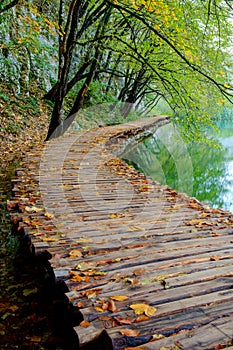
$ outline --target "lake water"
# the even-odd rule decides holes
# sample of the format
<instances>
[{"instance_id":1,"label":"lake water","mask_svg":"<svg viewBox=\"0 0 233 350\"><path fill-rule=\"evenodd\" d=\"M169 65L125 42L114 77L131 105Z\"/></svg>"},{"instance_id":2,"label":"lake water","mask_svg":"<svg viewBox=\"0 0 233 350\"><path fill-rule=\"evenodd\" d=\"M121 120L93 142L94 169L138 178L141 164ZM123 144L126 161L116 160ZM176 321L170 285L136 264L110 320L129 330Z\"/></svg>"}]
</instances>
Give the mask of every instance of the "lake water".
<instances>
[{"instance_id":1,"label":"lake water","mask_svg":"<svg viewBox=\"0 0 233 350\"><path fill-rule=\"evenodd\" d=\"M231 120L221 123L219 131L212 136L219 143L219 148L213 148L205 143L192 141L193 142L186 143L177 130L172 124L168 124L161 127L151 136L146 138L141 142L136 145L128 145L121 157L136 168L160 183L168 186L198 199L203 202L209 203L213 207L218 207L233 212L233 122Z\"/></svg>"}]
</instances>

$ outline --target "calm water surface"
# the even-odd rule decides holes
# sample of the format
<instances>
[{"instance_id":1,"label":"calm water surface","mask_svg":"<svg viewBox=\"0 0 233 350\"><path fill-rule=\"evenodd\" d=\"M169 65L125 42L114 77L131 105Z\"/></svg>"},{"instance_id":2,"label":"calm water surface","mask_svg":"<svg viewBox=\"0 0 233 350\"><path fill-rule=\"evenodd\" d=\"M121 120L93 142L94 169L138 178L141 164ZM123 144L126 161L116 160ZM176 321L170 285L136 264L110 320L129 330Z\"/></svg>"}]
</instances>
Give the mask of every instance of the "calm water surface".
<instances>
[{"instance_id":1,"label":"calm water surface","mask_svg":"<svg viewBox=\"0 0 233 350\"><path fill-rule=\"evenodd\" d=\"M219 148L214 148L202 142L193 142L185 143L180 134L170 123L158 129L152 136L148 137L138 144L133 146L128 146L121 157L128 162L132 164L138 169L155 180L187 194L197 198L201 201L209 203L212 207L219 207L233 212L233 122L229 121L220 126L219 132L212 136L219 144Z\"/></svg>"}]
</instances>

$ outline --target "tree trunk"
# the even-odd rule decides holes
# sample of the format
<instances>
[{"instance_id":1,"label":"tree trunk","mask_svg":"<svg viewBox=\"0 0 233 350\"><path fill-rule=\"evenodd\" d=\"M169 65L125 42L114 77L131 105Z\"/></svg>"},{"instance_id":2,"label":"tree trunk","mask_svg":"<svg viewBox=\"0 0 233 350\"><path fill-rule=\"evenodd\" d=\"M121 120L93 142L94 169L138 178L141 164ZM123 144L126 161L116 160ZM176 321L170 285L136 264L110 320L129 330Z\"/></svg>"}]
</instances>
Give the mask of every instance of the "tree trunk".
<instances>
[{"instance_id":1,"label":"tree trunk","mask_svg":"<svg viewBox=\"0 0 233 350\"><path fill-rule=\"evenodd\" d=\"M61 114L62 114L63 100L65 96L67 89L68 77L70 70L71 63L74 46L74 43L76 38L78 21L79 15L79 11L83 0L73 0L69 8L69 12L67 18L64 34L63 38L60 38L59 49L59 61L60 66L58 74L58 82L56 87L53 92L54 97L56 93L56 98L50 123L46 139L46 141L51 138L59 136L62 132L62 128L59 127L62 121ZM62 17L62 9L60 6L60 17ZM60 4L62 4L62 0L61 0ZM60 130L55 130L58 128Z\"/></svg>"}]
</instances>

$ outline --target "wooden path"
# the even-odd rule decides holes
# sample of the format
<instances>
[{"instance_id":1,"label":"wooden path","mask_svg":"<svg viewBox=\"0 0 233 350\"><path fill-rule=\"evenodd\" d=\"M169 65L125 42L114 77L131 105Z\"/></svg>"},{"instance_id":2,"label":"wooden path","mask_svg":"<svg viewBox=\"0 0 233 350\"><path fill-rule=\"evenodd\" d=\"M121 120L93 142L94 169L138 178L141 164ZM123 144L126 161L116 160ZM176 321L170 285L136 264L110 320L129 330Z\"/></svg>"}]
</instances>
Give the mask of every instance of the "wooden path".
<instances>
[{"instance_id":1,"label":"wooden path","mask_svg":"<svg viewBox=\"0 0 233 350\"><path fill-rule=\"evenodd\" d=\"M231 213L205 207L197 201L149 179L118 159L113 153L127 140L129 135L136 135L152 126L167 122L166 118L157 117L124 125L100 128L82 133L71 133L48 143L45 148L33 150L25 156L17 173L14 190L15 196L14 201L19 207L21 224L29 234L36 252L46 250L52 254L51 262L56 278L65 282L69 290L66 295L75 308L79 308L83 321L74 328L79 338L81 348L85 349L94 338L104 334L107 339L102 349L126 350L133 349L141 350L170 349L233 349L233 218Z\"/></svg>"}]
</instances>

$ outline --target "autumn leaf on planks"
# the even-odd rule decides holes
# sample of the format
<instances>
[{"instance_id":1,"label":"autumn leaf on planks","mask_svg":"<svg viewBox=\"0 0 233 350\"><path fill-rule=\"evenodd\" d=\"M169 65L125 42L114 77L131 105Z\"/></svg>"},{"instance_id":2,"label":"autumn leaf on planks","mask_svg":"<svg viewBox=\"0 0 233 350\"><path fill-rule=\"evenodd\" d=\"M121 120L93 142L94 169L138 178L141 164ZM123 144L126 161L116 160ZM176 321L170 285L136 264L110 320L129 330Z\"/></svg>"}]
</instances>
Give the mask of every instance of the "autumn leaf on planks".
<instances>
[{"instance_id":1,"label":"autumn leaf on planks","mask_svg":"<svg viewBox=\"0 0 233 350\"><path fill-rule=\"evenodd\" d=\"M45 242L58 242L59 240L59 238L51 237L46 237L42 238L42 241Z\"/></svg>"},{"instance_id":2,"label":"autumn leaf on planks","mask_svg":"<svg viewBox=\"0 0 233 350\"><path fill-rule=\"evenodd\" d=\"M130 325L135 322L135 319L133 318L128 318L114 317L115 320L120 324L125 324Z\"/></svg>"},{"instance_id":3,"label":"autumn leaf on planks","mask_svg":"<svg viewBox=\"0 0 233 350\"><path fill-rule=\"evenodd\" d=\"M76 265L75 269L83 272L94 268L96 267L96 263L94 262L83 262L81 263L77 265Z\"/></svg>"},{"instance_id":4,"label":"autumn leaf on planks","mask_svg":"<svg viewBox=\"0 0 233 350\"><path fill-rule=\"evenodd\" d=\"M214 350L220 350L225 348L226 347L221 344L217 344L214 348ZM233 344L231 342L231 344L229 346ZM228 349L228 346L227 347Z\"/></svg>"},{"instance_id":5,"label":"autumn leaf on planks","mask_svg":"<svg viewBox=\"0 0 233 350\"><path fill-rule=\"evenodd\" d=\"M144 322L149 320L149 316L147 316L143 314L141 315L140 315L136 318L135 322Z\"/></svg>"},{"instance_id":6,"label":"autumn leaf on planks","mask_svg":"<svg viewBox=\"0 0 233 350\"><path fill-rule=\"evenodd\" d=\"M211 216L211 214L209 213L203 212L199 214L198 217L203 219L204 218L212 217Z\"/></svg>"},{"instance_id":7,"label":"autumn leaf on planks","mask_svg":"<svg viewBox=\"0 0 233 350\"><path fill-rule=\"evenodd\" d=\"M89 299L96 298L96 295L99 294L102 289L103 288L94 288L96 289L86 290L81 292L82 295L85 296Z\"/></svg>"},{"instance_id":8,"label":"autumn leaf on planks","mask_svg":"<svg viewBox=\"0 0 233 350\"><path fill-rule=\"evenodd\" d=\"M118 309L117 308L113 300L110 300L108 304L109 304L108 309L108 310L112 312L116 312L120 310Z\"/></svg>"},{"instance_id":9,"label":"autumn leaf on planks","mask_svg":"<svg viewBox=\"0 0 233 350\"><path fill-rule=\"evenodd\" d=\"M109 218L112 219L116 218L120 218L125 217L125 214L123 213L113 213L111 214L110 214Z\"/></svg>"},{"instance_id":10,"label":"autumn leaf on planks","mask_svg":"<svg viewBox=\"0 0 233 350\"><path fill-rule=\"evenodd\" d=\"M84 302L80 301L79 301L74 305L80 309L85 307L85 306Z\"/></svg>"},{"instance_id":11,"label":"autumn leaf on planks","mask_svg":"<svg viewBox=\"0 0 233 350\"><path fill-rule=\"evenodd\" d=\"M106 165L112 166L123 165L123 162L118 158L113 158L105 162L105 166Z\"/></svg>"},{"instance_id":12,"label":"autumn leaf on planks","mask_svg":"<svg viewBox=\"0 0 233 350\"><path fill-rule=\"evenodd\" d=\"M190 199L189 201L189 205L188 206L193 209L200 210L202 210L202 206L201 205L198 201L194 199Z\"/></svg>"},{"instance_id":13,"label":"autumn leaf on planks","mask_svg":"<svg viewBox=\"0 0 233 350\"><path fill-rule=\"evenodd\" d=\"M48 219L54 218L54 214L47 212L46 213L45 211L44 216Z\"/></svg>"},{"instance_id":14,"label":"autumn leaf on planks","mask_svg":"<svg viewBox=\"0 0 233 350\"><path fill-rule=\"evenodd\" d=\"M47 231L51 231L50 232L54 230L54 229L53 225L46 225L48 226L43 226L43 230Z\"/></svg>"},{"instance_id":15,"label":"autumn leaf on planks","mask_svg":"<svg viewBox=\"0 0 233 350\"><path fill-rule=\"evenodd\" d=\"M109 311L113 313L116 312L120 311L119 310L116 306L113 300L106 301L104 300L99 300L95 306L94 307L97 312L100 312Z\"/></svg>"},{"instance_id":16,"label":"autumn leaf on planks","mask_svg":"<svg viewBox=\"0 0 233 350\"><path fill-rule=\"evenodd\" d=\"M178 196L178 192L175 190L169 188L168 190L167 188L167 190L169 194L170 195L175 197Z\"/></svg>"},{"instance_id":17,"label":"autumn leaf on planks","mask_svg":"<svg viewBox=\"0 0 233 350\"><path fill-rule=\"evenodd\" d=\"M153 339L155 340L159 340L164 338L166 337L162 334L156 334L158 333L154 334L153 335Z\"/></svg>"},{"instance_id":18,"label":"autumn leaf on planks","mask_svg":"<svg viewBox=\"0 0 233 350\"><path fill-rule=\"evenodd\" d=\"M140 333L140 331L139 330L127 329L124 329L120 330L120 332L122 335L134 337L139 335Z\"/></svg>"},{"instance_id":19,"label":"autumn leaf on planks","mask_svg":"<svg viewBox=\"0 0 233 350\"><path fill-rule=\"evenodd\" d=\"M187 225L190 226L194 226L198 228L201 228L205 226L212 226L215 224L212 222L200 219L193 219L187 222L183 222Z\"/></svg>"},{"instance_id":20,"label":"autumn leaf on planks","mask_svg":"<svg viewBox=\"0 0 233 350\"><path fill-rule=\"evenodd\" d=\"M94 309L98 312L104 312L104 311L101 306L97 306L99 305L95 306L94 305Z\"/></svg>"},{"instance_id":21,"label":"autumn leaf on planks","mask_svg":"<svg viewBox=\"0 0 233 350\"><path fill-rule=\"evenodd\" d=\"M76 239L76 243L85 244L93 242L92 238L85 237L87 238L83 237L80 237L77 241Z\"/></svg>"},{"instance_id":22,"label":"autumn leaf on planks","mask_svg":"<svg viewBox=\"0 0 233 350\"><path fill-rule=\"evenodd\" d=\"M90 326L90 322L86 321L88 320L83 320L80 324L80 326L84 328L88 328Z\"/></svg>"},{"instance_id":23,"label":"autumn leaf on planks","mask_svg":"<svg viewBox=\"0 0 233 350\"><path fill-rule=\"evenodd\" d=\"M133 278L127 277L123 279L123 282L127 283L131 283L130 284L132 287L136 285L138 285L139 281L137 278Z\"/></svg>"},{"instance_id":24,"label":"autumn leaf on planks","mask_svg":"<svg viewBox=\"0 0 233 350\"><path fill-rule=\"evenodd\" d=\"M77 274L78 275L72 275L72 277L70 279L75 282L91 282L91 281L90 277L86 276L81 276Z\"/></svg>"},{"instance_id":25,"label":"autumn leaf on planks","mask_svg":"<svg viewBox=\"0 0 233 350\"><path fill-rule=\"evenodd\" d=\"M70 274L71 278L72 281L81 282L91 282L90 276L91 277L92 277L96 280L98 280L102 278L102 277L106 275L106 272L100 271L98 271L94 269L88 269L90 270L82 271L71 270L69 274Z\"/></svg>"},{"instance_id":26,"label":"autumn leaf on planks","mask_svg":"<svg viewBox=\"0 0 233 350\"><path fill-rule=\"evenodd\" d=\"M74 249L76 250L71 250L69 253L69 257L71 258L75 258L83 256L82 255L82 251L78 250Z\"/></svg>"},{"instance_id":27,"label":"autumn leaf on planks","mask_svg":"<svg viewBox=\"0 0 233 350\"><path fill-rule=\"evenodd\" d=\"M38 213L44 211L44 208L42 207L30 206L32 207L26 206L25 207L25 211L29 213Z\"/></svg>"},{"instance_id":28,"label":"autumn leaf on planks","mask_svg":"<svg viewBox=\"0 0 233 350\"><path fill-rule=\"evenodd\" d=\"M117 301L124 301L128 299L128 297L127 296L119 295L114 295L116 296L112 296L110 299Z\"/></svg>"},{"instance_id":29,"label":"autumn leaf on planks","mask_svg":"<svg viewBox=\"0 0 233 350\"><path fill-rule=\"evenodd\" d=\"M139 269L135 269L133 272L133 275L138 276L140 276L146 273L146 269L144 268L137 268Z\"/></svg>"},{"instance_id":30,"label":"autumn leaf on planks","mask_svg":"<svg viewBox=\"0 0 233 350\"><path fill-rule=\"evenodd\" d=\"M215 255L214 255L210 257L210 261L217 261L221 259L219 256Z\"/></svg>"},{"instance_id":31,"label":"autumn leaf on planks","mask_svg":"<svg viewBox=\"0 0 233 350\"><path fill-rule=\"evenodd\" d=\"M95 264L98 266L102 266L115 263L119 262L123 259L119 258L115 258L117 259L102 260L100 260Z\"/></svg>"},{"instance_id":32,"label":"autumn leaf on planks","mask_svg":"<svg viewBox=\"0 0 233 350\"><path fill-rule=\"evenodd\" d=\"M108 321L112 320L112 317L105 315L104 316L100 316L99 319L100 320L104 321Z\"/></svg>"},{"instance_id":33,"label":"autumn leaf on planks","mask_svg":"<svg viewBox=\"0 0 233 350\"><path fill-rule=\"evenodd\" d=\"M149 192L150 188L148 185L141 185L138 190L140 192Z\"/></svg>"},{"instance_id":34,"label":"autumn leaf on planks","mask_svg":"<svg viewBox=\"0 0 233 350\"><path fill-rule=\"evenodd\" d=\"M155 312L156 312L156 308L144 303L140 303L136 304L131 304L130 307L131 308L133 309L135 314L138 315L144 314L149 317L154 316Z\"/></svg>"}]
</instances>

